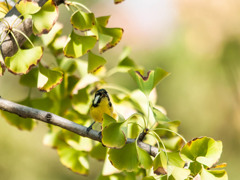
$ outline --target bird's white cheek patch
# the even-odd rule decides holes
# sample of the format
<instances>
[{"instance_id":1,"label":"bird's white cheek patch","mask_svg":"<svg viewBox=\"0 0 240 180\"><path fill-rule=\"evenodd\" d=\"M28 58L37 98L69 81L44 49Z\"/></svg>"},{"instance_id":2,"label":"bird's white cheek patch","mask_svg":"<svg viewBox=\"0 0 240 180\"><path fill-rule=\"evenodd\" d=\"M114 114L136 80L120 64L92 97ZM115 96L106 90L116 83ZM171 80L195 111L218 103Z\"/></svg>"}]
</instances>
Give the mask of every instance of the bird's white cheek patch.
<instances>
[{"instance_id":1,"label":"bird's white cheek patch","mask_svg":"<svg viewBox=\"0 0 240 180\"><path fill-rule=\"evenodd\" d=\"M93 104L96 105L100 97L100 95L97 95L94 100Z\"/></svg>"}]
</instances>

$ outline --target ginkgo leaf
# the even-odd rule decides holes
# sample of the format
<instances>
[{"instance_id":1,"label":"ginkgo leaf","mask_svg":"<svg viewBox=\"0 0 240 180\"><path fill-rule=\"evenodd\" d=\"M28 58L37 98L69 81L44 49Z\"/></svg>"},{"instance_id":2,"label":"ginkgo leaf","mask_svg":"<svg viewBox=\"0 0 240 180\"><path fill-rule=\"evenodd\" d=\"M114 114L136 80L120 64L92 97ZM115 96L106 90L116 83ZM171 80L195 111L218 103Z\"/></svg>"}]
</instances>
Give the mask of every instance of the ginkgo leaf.
<instances>
[{"instance_id":1,"label":"ginkgo leaf","mask_svg":"<svg viewBox=\"0 0 240 180\"><path fill-rule=\"evenodd\" d=\"M98 56L94 54L90 51L88 54L88 73L91 73L95 71L101 67L107 62L103 57L99 56Z\"/></svg>"},{"instance_id":2,"label":"ginkgo leaf","mask_svg":"<svg viewBox=\"0 0 240 180\"><path fill-rule=\"evenodd\" d=\"M100 17L96 18L96 23L89 34L94 34L97 38L99 42L99 49L100 53L101 53L117 45L121 39L123 34L123 29L121 28L107 28L106 26L110 17L111 16L102 16L104 17Z\"/></svg>"},{"instance_id":3,"label":"ginkgo leaf","mask_svg":"<svg viewBox=\"0 0 240 180\"><path fill-rule=\"evenodd\" d=\"M63 72L57 69L50 69L46 68L40 64L39 67L38 84L38 88L42 91L44 91L48 92L53 88L62 82L63 78Z\"/></svg>"},{"instance_id":4,"label":"ginkgo leaf","mask_svg":"<svg viewBox=\"0 0 240 180\"><path fill-rule=\"evenodd\" d=\"M74 28L79 30L81 31L85 31L89 30L93 27L95 20L94 14L92 13L86 13L82 11L76 11L76 12L72 14L71 19L71 23Z\"/></svg>"},{"instance_id":5,"label":"ginkgo leaf","mask_svg":"<svg viewBox=\"0 0 240 180\"><path fill-rule=\"evenodd\" d=\"M109 159L113 166L118 169L121 170L133 171L137 169L138 167L139 162L137 156L137 151L135 143L128 143L130 144L126 144L123 148L119 149L110 149L108 153L109 153Z\"/></svg>"},{"instance_id":6,"label":"ginkgo leaf","mask_svg":"<svg viewBox=\"0 0 240 180\"><path fill-rule=\"evenodd\" d=\"M48 0L41 8L38 12L32 15L33 23L33 32L35 35L39 35L48 33L52 28L56 21L58 17L58 8L53 1L54 0Z\"/></svg>"},{"instance_id":7,"label":"ginkgo leaf","mask_svg":"<svg viewBox=\"0 0 240 180\"><path fill-rule=\"evenodd\" d=\"M43 48L38 46L28 49L18 49L17 53L10 57L6 57L5 60L5 64L9 71L15 74L25 74L33 67L38 64L43 54Z\"/></svg>"},{"instance_id":8,"label":"ginkgo leaf","mask_svg":"<svg viewBox=\"0 0 240 180\"><path fill-rule=\"evenodd\" d=\"M133 69L129 70L129 74L130 74L137 84L140 90L147 96L148 96L154 87L165 77L166 77L169 73L164 70L160 68L156 68L155 70L149 71L147 72L147 76L143 76L139 71L134 71Z\"/></svg>"},{"instance_id":9,"label":"ginkgo leaf","mask_svg":"<svg viewBox=\"0 0 240 180\"><path fill-rule=\"evenodd\" d=\"M104 114L102 128L102 143L106 146L112 148L122 148L125 144L126 140L126 136L124 130L126 125L126 121L120 122L116 122L116 120L112 117L106 114Z\"/></svg>"},{"instance_id":10,"label":"ginkgo leaf","mask_svg":"<svg viewBox=\"0 0 240 180\"><path fill-rule=\"evenodd\" d=\"M41 38L43 42L44 45L47 46L55 40L53 39L56 39L62 32L63 26L62 24L57 22L53 27L48 34L45 34L41 36Z\"/></svg>"},{"instance_id":11,"label":"ginkgo leaf","mask_svg":"<svg viewBox=\"0 0 240 180\"><path fill-rule=\"evenodd\" d=\"M18 11L23 15L25 15L34 14L38 12L41 8L38 4L38 3L34 1L22 0L18 2L15 6Z\"/></svg>"},{"instance_id":12,"label":"ginkgo leaf","mask_svg":"<svg viewBox=\"0 0 240 180\"><path fill-rule=\"evenodd\" d=\"M88 157L86 152L77 150L71 147L62 147L57 149L60 159L61 163L65 166L70 169L74 172L84 175L88 175L89 170L89 166Z\"/></svg>"},{"instance_id":13,"label":"ginkgo leaf","mask_svg":"<svg viewBox=\"0 0 240 180\"><path fill-rule=\"evenodd\" d=\"M192 162L196 161L207 166L208 167L212 167L219 159L221 155L222 151L222 142L220 141L215 141L214 139L207 137L203 137L199 138L196 138L191 141L190 141L183 147L181 151L181 155L182 159L188 162Z\"/></svg>"},{"instance_id":14,"label":"ginkgo leaf","mask_svg":"<svg viewBox=\"0 0 240 180\"><path fill-rule=\"evenodd\" d=\"M97 41L97 40L95 36L81 36L77 34L73 31L72 32L69 37L67 42L63 50L66 57L77 58L85 54L94 47Z\"/></svg>"}]
</instances>

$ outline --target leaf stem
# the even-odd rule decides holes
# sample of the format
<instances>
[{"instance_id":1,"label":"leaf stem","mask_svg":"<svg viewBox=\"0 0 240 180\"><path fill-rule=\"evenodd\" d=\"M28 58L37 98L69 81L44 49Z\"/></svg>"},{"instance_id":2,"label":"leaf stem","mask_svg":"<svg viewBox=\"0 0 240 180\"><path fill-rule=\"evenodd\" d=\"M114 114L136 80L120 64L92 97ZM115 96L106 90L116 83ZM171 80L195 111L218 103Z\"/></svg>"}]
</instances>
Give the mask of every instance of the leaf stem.
<instances>
[{"instance_id":1,"label":"leaf stem","mask_svg":"<svg viewBox=\"0 0 240 180\"><path fill-rule=\"evenodd\" d=\"M21 31L15 28L13 28L13 30L18 32L24 36L29 42L32 46L33 48L34 46L34 45L30 39L29 39L27 35L26 35Z\"/></svg>"},{"instance_id":2,"label":"leaf stem","mask_svg":"<svg viewBox=\"0 0 240 180\"><path fill-rule=\"evenodd\" d=\"M71 4L79 10L80 10L78 6L79 6L84 9L90 13L91 13L93 12L84 5L80 3L76 2L72 2L69 4Z\"/></svg>"},{"instance_id":3,"label":"leaf stem","mask_svg":"<svg viewBox=\"0 0 240 180\"><path fill-rule=\"evenodd\" d=\"M180 137L184 142L186 145L187 142L185 138L183 136L176 132L172 130L164 128L155 128L151 130L154 130L152 131L161 130L168 131L173 133Z\"/></svg>"},{"instance_id":4,"label":"leaf stem","mask_svg":"<svg viewBox=\"0 0 240 180\"><path fill-rule=\"evenodd\" d=\"M10 32L14 39L18 48L19 51L20 48L19 44L13 32L11 30Z\"/></svg>"}]
</instances>

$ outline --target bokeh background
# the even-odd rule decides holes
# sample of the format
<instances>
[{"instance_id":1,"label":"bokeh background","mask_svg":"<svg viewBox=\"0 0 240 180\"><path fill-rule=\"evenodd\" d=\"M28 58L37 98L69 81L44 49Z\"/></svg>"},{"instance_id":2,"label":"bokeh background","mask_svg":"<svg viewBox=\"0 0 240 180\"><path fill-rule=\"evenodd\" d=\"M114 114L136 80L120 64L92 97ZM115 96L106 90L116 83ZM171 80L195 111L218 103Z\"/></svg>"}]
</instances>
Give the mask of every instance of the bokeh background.
<instances>
[{"instance_id":1,"label":"bokeh background","mask_svg":"<svg viewBox=\"0 0 240 180\"><path fill-rule=\"evenodd\" d=\"M240 140L240 38L240 1L232 0L219 0L215 1L199 0L136 0L125 0L122 4L115 5L110 0L92 0L87 2L81 1L86 5L98 16L111 15L109 27L124 27L124 35L119 45L102 55L108 60L107 67L112 67L116 65L120 54L124 46L130 46L132 50L130 57L138 64L143 66L147 69L154 69L157 65L172 73L157 87L158 97L158 104L164 106L171 120L181 120L180 133L188 140L201 136L210 136L217 140L223 141L223 153L220 162L228 162L227 170L230 180L239 180ZM36 129L31 132L21 131L11 126L0 117L0 179L11 180L17 180L21 179L30 180L94 179L101 170L102 163L92 160L89 178L73 173L60 164L56 151L42 144L42 139L47 130L46 124L40 123ZM18 84L19 77L6 73L0 80L0 95L7 99L17 101L24 99L27 95L27 89ZM64 25L64 33L70 32L69 25L70 14L64 6L60 6L60 20ZM114 81L128 88L132 89L136 87L128 76L121 77L117 76L110 77L109 81Z\"/></svg>"}]
</instances>

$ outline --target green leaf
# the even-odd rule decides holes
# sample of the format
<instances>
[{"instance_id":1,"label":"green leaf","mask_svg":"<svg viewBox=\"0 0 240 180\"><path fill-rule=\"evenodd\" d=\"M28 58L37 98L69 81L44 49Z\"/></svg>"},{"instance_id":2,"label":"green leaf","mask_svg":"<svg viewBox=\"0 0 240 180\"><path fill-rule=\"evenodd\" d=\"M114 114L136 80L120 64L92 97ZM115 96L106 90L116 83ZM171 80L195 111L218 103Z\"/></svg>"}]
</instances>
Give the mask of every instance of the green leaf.
<instances>
[{"instance_id":1,"label":"green leaf","mask_svg":"<svg viewBox=\"0 0 240 180\"><path fill-rule=\"evenodd\" d=\"M126 72L130 70L132 68L136 68L137 67L134 61L128 57L126 57L119 62L118 67L117 67L120 72Z\"/></svg>"},{"instance_id":2,"label":"green leaf","mask_svg":"<svg viewBox=\"0 0 240 180\"><path fill-rule=\"evenodd\" d=\"M113 118L105 114L103 119L103 123L102 138L102 143L106 146L110 148L122 148L125 144L126 140L126 136L123 129L126 123L124 122L109 123L107 126L105 121L109 122L109 119L113 119Z\"/></svg>"},{"instance_id":3,"label":"green leaf","mask_svg":"<svg viewBox=\"0 0 240 180\"><path fill-rule=\"evenodd\" d=\"M43 48L38 46L39 47L35 47L28 49L18 49L17 53L10 57L6 57L5 60L5 64L9 71L15 74L24 74L28 73L31 68L36 65L37 65L41 58L43 54Z\"/></svg>"},{"instance_id":4,"label":"green leaf","mask_svg":"<svg viewBox=\"0 0 240 180\"><path fill-rule=\"evenodd\" d=\"M110 161L109 160L109 153L108 155L109 150L107 147L107 154L105 158L102 170L102 175L106 177L107 176L121 173L121 171L114 167Z\"/></svg>"},{"instance_id":5,"label":"green leaf","mask_svg":"<svg viewBox=\"0 0 240 180\"><path fill-rule=\"evenodd\" d=\"M167 72L160 68L157 68L153 71L148 71L147 76L143 76L139 71L134 71L133 69L129 71L129 73L135 81L137 84L139 89L147 96L149 95L152 90L158 83L161 80L168 75L168 72Z\"/></svg>"},{"instance_id":6,"label":"green leaf","mask_svg":"<svg viewBox=\"0 0 240 180\"><path fill-rule=\"evenodd\" d=\"M185 145L182 149L181 151L181 155L184 160L188 162L191 162L196 161L209 167L209 168L213 166L219 159L221 155L222 151L222 142L220 141L215 141L214 139L207 137L203 137L199 138L196 138L186 144Z\"/></svg>"},{"instance_id":7,"label":"green leaf","mask_svg":"<svg viewBox=\"0 0 240 180\"><path fill-rule=\"evenodd\" d=\"M203 169L201 173L201 180L228 180L228 176L225 170L209 170Z\"/></svg>"},{"instance_id":8,"label":"green leaf","mask_svg":"<svg viewBox=\"0 0 240 180\"><path fill-rule=\"evenodd\" d=\"M50 30L48 34L45 34L41 36L41 38L43 42L44 45L47 46L55 40L62 32L63 26L62 24L57 22L58 23L54 24L53 28Z\"/></svg>"},{"instance_id":9,"label":"green leaf","mask_svg":"<svg viewBox=\"0 0 240 180\"><path fill-rule=\"evenodd\" d=\"M72 102L72 104L74 109L81 114L87 114L87 111L88 113L90 107L91 101L89 97L89 95L87 91L87 88L83 88L83 89L78 90L78 93L73 95Z\"/></svg>"},{"instance_id":10,"label":"green leaf","mask_svg":"<svg viewBox=\"0 0 240 180\"><path fill-rule=\"evenodd\" d=\"M128 136L127 137L134 139L136 139L140 133L141 131L141 129L137 123L130 123L132 124L128 124Z\"/></svg>"},{"instance_id":11,"label":"green leaf","mask_svg":"<svg viewBox=\"0 0 240 180\"><path fill-rule=\"evenodd\" d=\"M63 72L57 69L50 69L46 68L40 64L39 67L38 83L38 87L41 91L45 91L48 92L62 82L63 78Z\"/></svg>"},{"instance_id":12,"label":"green leaf","mask_svg":"<svg viewBox=\"0 0 240 180\"><path fill-rule=\"evenodd\" d=\"M102 130L106 127L110 125L110 124L117 123L116 119L115 119L112 117L106 114L103 115Z\"/></svg>"},{"instance_id":13,"label":"green leaf","mask_svg":"<svg viewBox=\"0 0 240 180\"><path fill-rule=\"evenodd\" d=\"M179 180L183 180L187 179L190 174L190 170L189 169L181 168L173 166L169 166L171 167L168 167L168 172L169 172L168 176L170 177L167 179ZM169 176L169 175L170 174L172 175Z\"/></svg>"},{"instance_id":14,"label":"green leaf","mask_svg":"<svg viewBox=\"0 0 240 180\"><path fill-rule=\"evenodd\" d=\"M82 11L76 11L76 12L72 14L71 19L71 23L74 28L79 30L82 31L86 31L90 30L93 26L95 21L95 18L93 13L86 13Z\"/></svg>"},{"instance_id":15,"label":"green leaf","mask_svg":"<svg viewBox=\"0 0 240 180\"><path fill-rule=\"evenodd\" d=\"M35 35L39 35L48 33L51 29L57 20L58 16L58 8L53 1L54 0L48 0L41 8L41 10L36 13L32 15L33 23L33 32Z\"/></svg>"},{"instance_id":16,"label":"green leaf","mask_svg":"<svg viewBox=\"0 0 240 180\"><path fill-rule=\"evenodd\" d=\"M66 142L65 144L63 135L62 130L62 129L58 127L54 126L51 126L51 128L47 134L46 133L43 139L43 144L50 147L54 148L63 147L61 146L66 146Z\"/></svg>"},{"instance_id":17,"label":"green leaf","mask_svg":"<svg viewBox=\"0 0 240 180\"><path fill-rule=\"evenodd\" d=\"M51 100L47 97L42 97L44 98L31 99L31 101L32 107L42 110L46 111L51 112L51 109L54 108L53 105L53 101Z\"/></svg>"},{"instance_id":18,"label":"green leaf","mask_svg":"<svg viewBox=\"0 0 240 180\"><path fill-rule=\"evenodd\" d=\"M5 118L8 123L16 127L21 130L26 130L30 131L35 127L36 123L35 121L29 118L22 118L18 116L15 114L4 111L2 111L1 115Z\"/></svg>"},{"instance_id":19,"label":"green leaf","mask_svg":"<svg viewBox=\"0 0 240 180\"><path fill-rule=\"evenodd\" d=\"M174 151L178 151L183 145L183 141L181 137L177 136L172 136L174 137L163 138L162 140L166 148L166 149Z\"/></svg>"},{"instance_id":20,"label":"green leaf","mask_svg":"<svg viewBox=\"0 0 240 180\"><path fill-rule=\"evenodd\" d=\"M69 37L67 43L64 48L63 50L66 57L77 58L85 54L94 47L97 41L96 37L94 36L81 36L77 34L73 31L72 32Z\"/></svg>"},{"instance_id":21,"label":"green leaf","mask_svg":"<svg viewBox=\"0 0 240 180\"><path fill-rule=\"evenodd\" d=\"M170 122L170 119L158 109L154 107L153 106L153 111L156 122L160 123L160 124L168 122Z\"/></svg>"},{"instance_id":22,"label":"green leaf","mask_svg":"<svg viewBox=\"0 0 240 180\"><path fill-rule=\"evenodd\" d=\"M108 23L110 16L100 16L102 17L98 17L96 20L98 25L103 26L105 27Z\"/></svg>"},{"instance_id":23,"label":"green leaf","mask_svg":"<svg viewBox=\"0 0 240 180\"><path fill-rule=\"evenodd\" d=\"M94 54L90 51L88 54L88 73L92 73L99 69L101 67L106 63L106 61L103 57L99 56L98 56Z\"/></svg>"},{"instance_id":24,"label":"green leaf","mask_svg":"<svg viewBox=\"0 0 240 180\"><path fill-rule=\"evenodd\" d=\"M38 68L32 68L28 73L21 76L20 79L20 84L21 84L28 87L37 87L38 74L39 72Z\"/></svg>"},{"instance_id":25,"label":"green leaf","mask_svg":"<svg viewBox=\"0 0 240 180\"><path fill-rule=\"evenodd\" d=\"M100 27L98 30L99 43L99 47L100 53L102 53L111 48L117 45L121 39L123 34L123 29L119 28L110 28Z\"/></svg>"},{"instance_id":26,"label":"green leaf","mask_svg":"<svg viewBox=\"0 0 240 180\"><path fill-rule=\"evenodd\" d=\"M196 162L191 162L189 168L191 172L191 175L195 176L201 172L202 168L202 164L199 163L195 161Z\"/></svg>"},{"instance_id":27,"label":"green leaf","mask_svg":"<svg viewBox=\"0 0 240 180\"><path fill-rule=\"evenodd\" d=\"M7 112L8 111L1 111L2 116L3 116L8 123L16 127L21 130L24 130L31 131L36 125L37 124L35 120L28 118L23 118L15 114ZM26 100L24 100L20 102L17 103L28 106L31 106L30 102L27 98Z\"/></svg>"},{"instance_id":28,"label":"green leaf","mask_svg":"<svg viewBox=\"0 0 240 180\"><path fill-rule=\"evenodd\" d=\"M63 130L64 132L64 139L66 143L76 150L83 151L87 151L87 152L91 151L92 147L92 140L88 138L84 137L82 137L80 136L75 133L65 130Z\"/></svg>"},{"instance_id":29,"label":"green leaf","mask_svg":"<svg viewBox=\"0 0 240 180\"><path fill-rule=\"evenodd\" d=\"M109 152L109 159L113 166L120 170L135 171L138 167L139 162L137 156L137 152L135 143L128 143L130 144L126 144L123 148L119 149L110 149Z\"/></svg>"},{"instance_id":30,"label":"green leaf","mask_svg":"<svg viewBox=\"0 0 240 180\"><path fill-rule=\"evenodd\" d=\"M176 167L183 168L185 163L181 158L178 152L168 152L167 154L162 151L161 152L157 154L158 155L154 158L153 165L153 169L155 174L166 174L168 171L168 175L171 175L171 172L169 170L169 166L171 166L170 168Z\"/></svg>"},{"instance_id":31,"label":"green leaf","mask_svg":"<svg viewBox=\"0 0 240 180\"><path fill-rule=\"evenodd\" d=\"M150 155L144 150L140 148L137 144L137 141L135 142L138 156L139 161L142 168L146 169L150 169L153 165L153 160L152 160Z\"/></svg>"},{"instance_id":32,"label":"green leaf","mask_svg":"<svg viewBox=\"0 0 240 180\"><path fill-rule=\"evenodd\" d=\"M65 166L70 169L74 172L84 175L88 175L89 170L89 166L88 157L86 152L76 150L70 147L64 146L66 147L58 148L58 150L57 148L61 163Z\"/></svg>"},{"instance_id":33,"label":"green leaf","mask_svg":"<svg viewBox=\"0 0 240 180\"><path fill-rule=\"evenodd\" d=\"M100 143L97 144L97 145L93 147L90 153L90 155L94 158L98 160L102 160L103 161L105 159L107 151L107 148L105 147Z\"/></svg>"},{"instance_id":34,"label":"green leaf","mask_svg":"<svg viewBox=\"0 0 240 180\"><path fill-rule=\"evenodd\" d=\"M38 4L37 2L25 0L21 0L23 1L18 2L15 6L18 11L23 15L25 15L34 14L38 12L41 8Z\"/></svg>"},{"instance_id":35,"label":"green leaf","mask_svg":"<svg viewBox=\"0 0 240 180\"><path fill-rule=\"evenodd\" d=\"M107 28L105 27L107 24L110 17L111 16L102 16L104 17L100 17L96 18L96 25L91 29L91 33L95 35L99 41L99 49L100 53L101 53L113 47L118 44L122 37L123 31L123 29L119 28Z\"/></svg>"}]
</instances>

